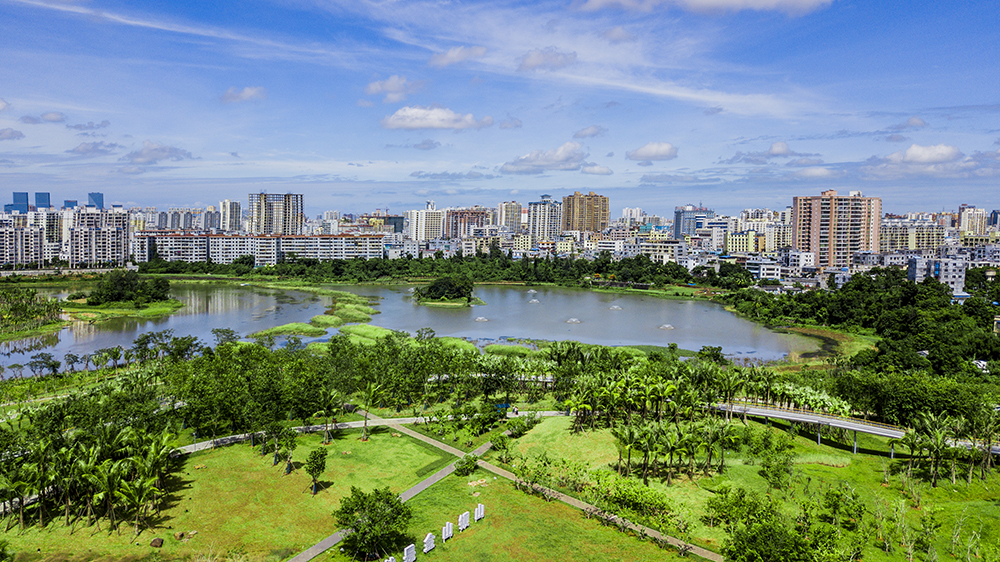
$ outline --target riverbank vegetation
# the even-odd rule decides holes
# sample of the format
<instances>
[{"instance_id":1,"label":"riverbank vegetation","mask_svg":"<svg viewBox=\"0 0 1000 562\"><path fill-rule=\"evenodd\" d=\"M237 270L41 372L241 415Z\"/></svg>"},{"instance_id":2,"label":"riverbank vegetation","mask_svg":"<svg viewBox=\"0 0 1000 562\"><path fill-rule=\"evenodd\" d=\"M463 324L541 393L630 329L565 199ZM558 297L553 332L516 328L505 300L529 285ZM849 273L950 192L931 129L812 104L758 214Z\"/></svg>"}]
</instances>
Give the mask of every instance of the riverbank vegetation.
<instances>
[{"instance_id":1,"label":"riverbank vegetation","mask_svg":"<svg viewBox=\"0 0 1000 562\"><path fill-rule=\"evenodd\" d=\"M906 552L944 552L959 543L983 551L1000 533L985 507L998 500L991 447L1000 439L995 387L982 382L976 397L938 395L920 410L897 409L893 421L914 430L894 444L892 460L888 441L862 437L860 455L850 455L850 435L827 425L762 426L718 407L741 403L805 409L832 415L881 415L857 409L852 395L839 394L837 381L857 376L848 363L838 365L834 382L825 373L781 373L765 367L732 367L715 347L683 362L672 348L638 353L568 342L555 342L528 357L482 353L422 329L415 338L369 325L354 325L322 345L324 353L313 353L292 337L280 348L266 337L247 343L231 330L219 329L213 344L165 332L143 334L131 348L102 357L104 375L87 389L66 389L46 400L14 404L0 428L3 451L16 451L25 461L0 466L0 494L15 507L2 523L16 551L79 528L88 528L88 547L109 555L116 547L102 547L138 533L144 540L189 526L205 537L214 528L210 495L193 495L191 486L209 477L235 494L251 471L204 451L180 464L150 464L149 443L168 450L183 443L250 432L255 439L226 452L256 460L278 482L293 481L301 496L266 496L267 486L250 484L263 506L252 522L236 516L233 524L244 529L295 519L286 511L311 498L313 479L300 466L321 437L297 436L289 427L327 424L331 418L346 418L345 402L381 416L416 416L420 432L468 451L489 439L496 447L490 458L517 473L524 491L545 496L553 487L597 505L596 522L609 512L726 553L756 545L763 533L786 538L801 560L898 559ZM370 439L335 438L340 455L364 446L395 459L393 469L413 475L413 482L443 466L440 460L415 461L390 451L393 436L369 430ZM509 405L524 411L558 409L571 415L537 425L523 418L508 421L503 413ZM289 554L305 540L259 532L276 549ZM320 487L337 480L336 454L316 480ZM76 469L93 451L95 471L117 471L109 493L107 474ZM223 530L213 530L221 548L235 547ZM35 381L0 382L12 390ZM58 372L38 371L38 379L59 378ZM933 524L939 527L920 542L916 538ZM892 515L902 501L903 516ZM515 441L500 437L508 429ZM287 502L269 510L269 502Z\"/></svg>"},{"instance_id":2,"label":"riverbank vegetation","mask_svg":"<svg viewBox=\"0 0 1000 562\"><path fill-rule=\"evenodd\" d=\"M61 309L58 301L38 295L37 291L23 287L6 285L0 287L0 337L7 339L30 336L45 330L46 326L59 325L59 316Z\"/></svg>"},{"instance_id":3,"label":"riverbank vegetation","mask_svg":"<svg viewBox=\"0 0 1000 562\"><path fill-rule=\"evenodd\" d=\"M140 264L140 273L171 274L216 275L244 279L297 279L313 283L334 282L361 283L424 280L453 276L466 277L477 283L502 282L533 283L550 283L572 286L589 285L593 281L647 284L659 288L694 283L727 289L751 286L754 280L745 269L734 264L722 263L718 273L713 268L699 267L692 272L675 263L657 264L644 255L615 261L609 252L603 252L593 261L566 257L512 259L510 254L496 248L492 251L468 256L424 258L328 260L300 259L278 263L273 266L249 267L242 260L229 265L199 262L195 263L157 260Z\"/></svg>"}]
</instances>

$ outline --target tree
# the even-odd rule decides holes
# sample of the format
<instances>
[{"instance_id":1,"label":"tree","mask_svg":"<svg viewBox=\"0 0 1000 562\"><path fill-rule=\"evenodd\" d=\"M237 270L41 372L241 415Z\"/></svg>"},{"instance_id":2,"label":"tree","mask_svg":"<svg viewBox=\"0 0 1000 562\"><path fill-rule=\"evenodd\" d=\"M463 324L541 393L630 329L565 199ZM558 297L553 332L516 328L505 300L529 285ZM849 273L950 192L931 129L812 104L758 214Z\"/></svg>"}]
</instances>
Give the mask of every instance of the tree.
<instances>
[{"instance_id":1,"label":"tree","mask_svg":"<svg viewBox=\"0 0 1000 562\"><path fill-rule=\"evenodd\" d=\"M318 448L309 453L305 466L305 469L312 479L312 494L315 495L317 491L318 477L324 472L326 468L327 450L322 448Z\"/></svg>"},{"instance_id":2,"label":"tree","mask_svg":"<svg viewBox=\"0 0 1000 562\"><path fill-rule=\"evenodd\" d=\"M363 441L367 441L369 437L368 429L369 411L370 409L380 397L382 390L382 385L375 382L369 382L366 387L363 395L365 414L364 425L361 440Z\"/></svg>"},{"instance_id":3,"label":"tree","mask_svg":"<svg viewBox=\"0 0 1000 562\"><path fill-rule=\"evenodd\" d=\"M354 554L366 558L382 558L397 547L405 538L405 533L412 515L412 509L387 487L373 490L367 494L357 487L352 486L350 496L343 499L338 510L333 513L338 525L351 531L345 542Z\"/></svg>"}]
</instances>

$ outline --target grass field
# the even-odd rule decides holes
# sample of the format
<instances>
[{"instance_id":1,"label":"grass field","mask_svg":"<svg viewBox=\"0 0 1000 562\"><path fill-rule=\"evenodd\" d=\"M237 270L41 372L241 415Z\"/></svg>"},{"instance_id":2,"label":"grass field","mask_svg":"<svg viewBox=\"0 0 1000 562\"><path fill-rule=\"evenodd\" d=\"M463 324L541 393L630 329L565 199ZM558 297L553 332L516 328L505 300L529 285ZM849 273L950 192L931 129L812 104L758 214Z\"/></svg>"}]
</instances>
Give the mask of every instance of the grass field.
<instances>
[{"instance_id":1,"label":"grass field","mask_svg":"<svg viewBox=\"0 0 1000 562\"><path fill-rule=\"evenodd\" d=\"M338 530L331 514L354 485L366 490L387 486L399 493L455 460L451 457L410 437L392 437L388 430L378 429L367 443L358 440L358 431L345 432L328 447L327 469L320 479L324 488L315 496L310 495L310 478L299 465L289 476L284 476L283 463L272 467L271 455L264 456L246 444L189 455L179 472L171 478L167 507L155 521L156 527L133 538L133 526L127 523L109 534L106 523L102 523L103 532L80 524L74 533L60 523L43 528L33 527L20 533L13 529L3 536L19 554L18 560L137 560L156 554L156 560L189 559L210 553L223 556L241 555L247 561L281 561ZM295 457L300 461L320 445L321 435L301 436ZM176 531L199 531L188 543L173 538ZM162 550L148 545L155 536L165 539Z\"/></svg>"},{"instance_id":2,"label":"grass field","mask_svg":"<svg viewBox=\"0 0 1000 562\"><path fill-rule=\"evenodd\" d=\"M310 337L318 337L325 334L327 330L306 323L298 322L294 322L262 330L250 335L250 337L267 336L281 336L294 335Z\"/></svg>"},{"instance_id":3,"label":"grass field","mask_svg":"<svg viewBox=\"0 0 1000 562\"><path fill-rule=\"evenodd\" d=\"M674 502L683 518L690 524L690 542L717 551L725 537L722 527L710 527L700 520L705 511L706 501L723 485L745 488L768 494L782 502L783 508L790 515L795 513L795 501L822 494L831 486L845 483L856 489L870 509L888 511L907 498L901 479L907 461L898 449L895 461L888 458L889 445L885 439L858 434L859 454L852 454L850 444L833 442L824 437L822 445L817 445L814 433L804 432L794 436L795 466L792 486L783 490L769 490L765 481L758 473L759 467L749 464L737 450L726 453L727 468L725 474L690 479L683 473L677 475L672 486L667 486L664 479L650 479L650 485L665 491ZM919 509L908 499L905 519L911 528L920 529L920 516L932 509L939 509L939 520L943 523L936 542L937 552L945 558L957 520L965 514L963 542L973 530L982 534L983 544L1000 545L1000 521L996 516L996 508L1000 503L1000 477L994 475L985 482L976 480L966 486L960 469L958 483L953 486L948 478L942 478L937 489L931 487L925 473L915 472L924 479L916 486L922 498ZM606 468L617 463L617 451L609 429L601 429L573 434L571 418L546 418L542 423L514 442L514 449L521 454L536 455L544 451L552 459L563 458L584 463L593 468ZM900 551L890 556L871 545L865 552L865 560L905 560ZM787 423L771 422L776 430L789 430ZM886 466L893 475L883 484L883 477ZM751 420L750 426L763 426Z\"/></svg>"},{"instance_id":4,"label":"grass field","mask_svg":"<svg viewBox=\"0 0 1000 562\"><path fill-rule=\"evenodd\" d=\"M73 320L90 322L92 323L118 317L130 317L151 318L169 315L183 307L183 303L175 299L154 302L143 308L136 308L125 305L129 303L110 303L99 306L90 306L81 301L61 301L63 309Z\"/></svg>"},{"instance_id":5,"label":"grass field","mask_svg":"<svg viewBox=\"0 0 1000 562\"><path fill-rule=\"evenodd\" d=\"M413 543L417 545L418 559L440 562L547 562L551 561L576 562L675 560L679 559L672 551L661 549L652 543L628 536L584 516L583 512L559 502L551 502L517 491L507 480L499 479L479 468L471 477L451 475L408 502L414 513L409 532ZM458 532L457 519L459 514L466 511L472 513L479 502L486 506L486 518L476 523L470 516L470 527L463 532ZM422 539L428 532L435 533L436 548L426 555L422 554ZM448 520L456 526L454 539L441 543L441 529ZM337 550L330 559L338 562L351 559ZM485 480L485 485L470 486L468 482ZM396 560L402 560L402 552L395 552Z\"/></svg>"}]
</instances>

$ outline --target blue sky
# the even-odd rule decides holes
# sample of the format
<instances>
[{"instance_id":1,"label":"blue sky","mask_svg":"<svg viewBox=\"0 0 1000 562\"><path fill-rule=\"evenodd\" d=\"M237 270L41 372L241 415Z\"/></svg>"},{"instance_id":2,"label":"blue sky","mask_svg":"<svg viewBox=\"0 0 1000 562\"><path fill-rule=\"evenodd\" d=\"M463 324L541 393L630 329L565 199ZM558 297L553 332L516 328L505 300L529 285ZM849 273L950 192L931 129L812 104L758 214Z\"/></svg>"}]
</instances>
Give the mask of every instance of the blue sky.
<instances>
[{"instance_id":1,"label":"blue sky","mask_svg":"<svg viewBox=\"0 0 1000 562\"><path fill-rule=\"evenodd\" d=\"M0 0L0 180L7 203L13 191L50 191L54 201L85 198L87 191L104 191L106 202L160 207L216 204L223 197L245 201L249 192L304 193L310 215L329 209L359 212L388 207L395 214L434 198L440 206L483 204L592 190L610 197L614 215L628 205L667 215L675 206L698 201L727 213L751 206L783 208L793 197L832 188L881 196L886 212L953 209L962 203L1000 209L1000 12L992 2L863 2L836 0L568 0L532 2L293 0L215 2L76 0Z\"/></svg>"}]
</instances>

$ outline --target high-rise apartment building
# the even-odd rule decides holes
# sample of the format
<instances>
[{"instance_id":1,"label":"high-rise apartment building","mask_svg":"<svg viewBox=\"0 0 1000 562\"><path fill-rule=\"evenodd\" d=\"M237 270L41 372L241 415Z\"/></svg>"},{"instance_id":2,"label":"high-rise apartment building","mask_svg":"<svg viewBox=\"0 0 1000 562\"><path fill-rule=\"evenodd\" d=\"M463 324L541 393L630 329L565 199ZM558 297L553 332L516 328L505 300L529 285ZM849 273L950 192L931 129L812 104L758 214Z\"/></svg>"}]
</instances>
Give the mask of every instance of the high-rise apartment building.
<instances>
[{"instance_id":1,"label":"high-rise apartment building","mask_svg":"<svg viewBox=\"0 0 1000 562\"><path fill-rule=\"evenodd\" d=\"M561 231L579 231L600 232L608 228L610 215L609 208L609 199L605 196L598 195L592 191L586 196L575 191L573 195L563 197Z\"/></svg>"},{"instance_id":2,"label":"high-rise apartment building","mask_svg":"<svg viewBox=\"0 0 1000 562\"><path fill-rule=\"evenodd\" d=\"M483 227L490 223L491 213L489 209L477 206L476 207L465 209L448 209L445 214L444 232L442 237L449 238L462 238L472 236L472 229Z\"/></svg>"},{"instance_id":3,"label":"high-rise apartment building","mask_svg":"<svg viewBox=\"0 0 1000 562\"><path fill-rule=\"evenodd\" d=\"M258 193L249 195L250 221L250 231L254 234L268 234L297 235L301 234L304 221L304 203L302 194L277 194Z\"/></svg>"},{"instance_id":4,"label":"high-rise apartment building","mask_svg":"<svg viewBox=\"0 0 1000 562\"><path fill-rule=\"evenodd\" d=\"M970 233L978 235L985 234L988 226L988 217L986 209L965 206L961 211L959 217L959 230L964 233Z\"/></svg>"},{"instance_id":5,"label":"high-rise apartment building","mask_svg":"<svg viewBox=\"0 0 1000 562\"><path fill-rule=\"evenodd\" d=\"M497 222L499 226L506 228L507 232L514 234L520 233L521 227L522 206L519 202L513 201L502 202L498 205L497 212L498 217Z\"/></svg>"},{"instance_id":6,"label":"high-rise apartment building","mask_svg":"<svg viewBox=\"0 0 1000 562\"><path fill-rule=\"evenodd\" d=\"M421 241L442 238L444 227L445 211L436 209L434 201L427 201L425 209L406 211L405 215L407 219L409 228L407 237L412 240Z\"/></svg>"},{"instance_id":7,"label":"high-rise apartment building","mask_svg":"<svg viewBox=\"0 0 1000 562\"><path fill-rule=\"evenodd\" d=\"M562 223L562 203L552 200L551 195L541 195L540 201L528 203L528 231L535 241L554 241L559 234Z\"/></svg>"},{"instance_id":8,"label":"high-rise apartment building","mask_svg":"<svg viewBox=\"0 0 1000 562\"><path fill-rule=\"evenodd\" d=\"M879 252L881 199L877 197L864 197L861 191L853 191L847 196L839 196L835 190L828 190L817 196L793 197L793 235L792 246L795 250L813 252L816 257L816 265L820 267L850 267L854 252Z\"/></svg>"},{"instance_id":9,"label":"high-rise apartment building","mask_svg":"<svg viewBox=\"0 0 1000 562\"><path fill-rule=\"evenodd\" d=\"M694 236L698 228L703 228L706 221L715 217L714 210L699 206L689 205L675 207L675 211L673 227L673 238L679 240L683 239L687 236Z\"/></svg>"},{"instance_id":10,"label":"high-rise apartment building","mask_svg":"<svg viewBox=\"0 0 1000 562\"><path fill-rule=\"evenodd\" d=\"M884 253L889 253L901 250L913 250L936 249L944 245L945 227L931 220L883 219L880 226L879 243L879 252Z\"/></svg>"},{"instance_id":11,"label":"high-rise apartment building","mask_svg":"<svg viewBox=\"0 0 1000 562\"><path fill-rule=\"evenodd\" d=\"M240 202L227 199L219 202L220 222L220 229L227 232L236 232L242 230L242 214Z\"/></svg>"}]
</instances>

